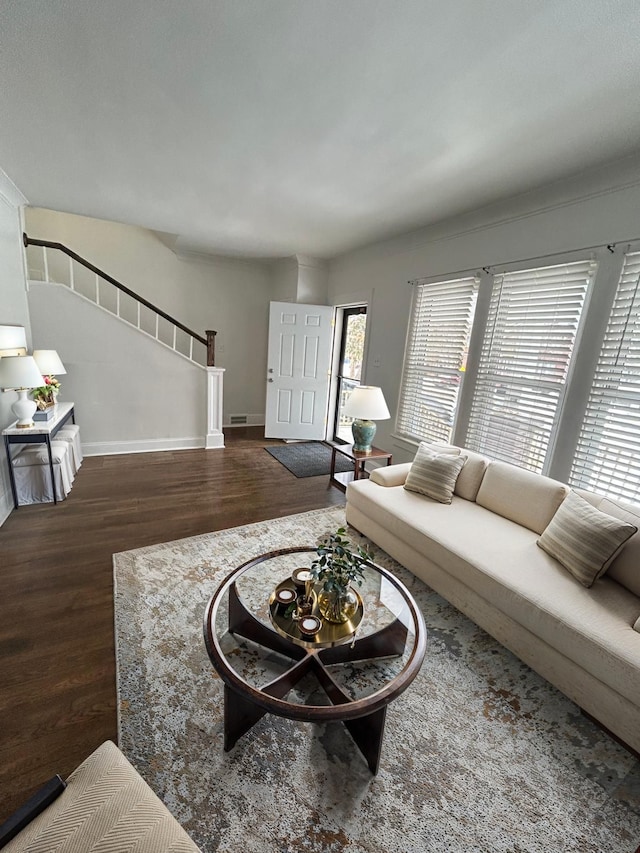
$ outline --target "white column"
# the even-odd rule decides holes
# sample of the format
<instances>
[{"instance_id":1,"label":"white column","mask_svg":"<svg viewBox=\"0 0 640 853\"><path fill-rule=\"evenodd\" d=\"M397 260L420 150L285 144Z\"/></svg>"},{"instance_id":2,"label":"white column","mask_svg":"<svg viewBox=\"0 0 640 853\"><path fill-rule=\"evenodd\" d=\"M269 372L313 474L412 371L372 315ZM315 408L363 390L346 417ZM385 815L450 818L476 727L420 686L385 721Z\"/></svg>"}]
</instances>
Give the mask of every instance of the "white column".
<instances>
[{"instance_id":1,"label":"white column","mask_svg":"<svg viewBox=\"0 0 640 853\"><path fill-rule=\"evenodd\" d=\"M207 433L205 443L206 449L224 448L224 436L222 430L223 406L223 375L226 369L214 367L207 367Z\"/></svg>"}]
</instances>

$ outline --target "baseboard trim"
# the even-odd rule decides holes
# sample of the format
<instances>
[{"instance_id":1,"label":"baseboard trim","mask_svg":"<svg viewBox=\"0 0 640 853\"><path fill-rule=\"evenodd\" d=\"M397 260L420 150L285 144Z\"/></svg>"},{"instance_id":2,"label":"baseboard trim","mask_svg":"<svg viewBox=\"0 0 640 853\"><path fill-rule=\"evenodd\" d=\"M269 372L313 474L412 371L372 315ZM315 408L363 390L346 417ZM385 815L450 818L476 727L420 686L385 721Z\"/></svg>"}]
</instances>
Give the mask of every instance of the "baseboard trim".
<instances>
[{"instance_id":1,"label":"baseboard trim","mask_svg":"<svg viewBox=\"0 0 640 853\"><path fill-rule=\"evenodd\" d=\"M205 437L189 437L172 439L168 438L154 439L145 439L133 441L89 442L82 442L83 455L88 456L117 455L132 453L157 452L166 451L205 448Z\"/></svg>"},{"instance_id":2,"label":"baseboard trim","mask_svg":"<svg viewBox=\"0 0 640 853\"><path fill-rule=\"evenodd\" d=\"M236 429L237 427L258 426L264 426L264 415L248 415L246 423L240 424L223 423L222 426L223 429Z\"/></svg>"}]
</instances>

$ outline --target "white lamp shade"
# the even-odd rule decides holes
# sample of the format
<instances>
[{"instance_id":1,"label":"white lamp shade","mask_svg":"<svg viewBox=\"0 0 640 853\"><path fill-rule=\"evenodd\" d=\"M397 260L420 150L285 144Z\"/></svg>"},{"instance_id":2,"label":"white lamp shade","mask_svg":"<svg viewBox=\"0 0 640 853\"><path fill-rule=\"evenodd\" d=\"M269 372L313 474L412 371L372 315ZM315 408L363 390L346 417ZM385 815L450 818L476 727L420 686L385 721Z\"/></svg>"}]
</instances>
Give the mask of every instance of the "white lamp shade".
<instances>
[{"instance_id":1,"label":"white lamp shade","mask_svg":"<svg viewBox=\"0 0 640 853\"><path fill-rule=\"evenodd\" d=\"M59 375L66 374L66 370L56 351L52 350L37 349L32 353L38 367L43 375Z\"/></svg>"},{"instance_id":2,"label":"white lamp shade","mask_svg":"<svg viewBox=\"0 0 640 853\"><path fill-rule=\"evenodd\" d=\"M19 389L40 387L46 385L43 376L32 356L5 356L0 359L0 388L9 389Z\"/></svg>"},{"instance_id":3,"label":"white lamp shade","mask_svg":"<svg viewBox=\"0 0 640 853\"><path fill-rule=\"evenodd\" d=\"M26 354L26 333L24 327L15 325L0 325L0 356L21 355Z\"/></svg>"},{"instance_id":4,"label":"white lamp shade","mask_svg":"<svg viewBox=\"0 0 640 853\"><path fill-rule=\"evenodd\" d=\"M343 414L347 417L375 421L389 419L390 414L381 388L376 386L360 386L353 389L343 409Z\"/></svg>"}]
</instances>

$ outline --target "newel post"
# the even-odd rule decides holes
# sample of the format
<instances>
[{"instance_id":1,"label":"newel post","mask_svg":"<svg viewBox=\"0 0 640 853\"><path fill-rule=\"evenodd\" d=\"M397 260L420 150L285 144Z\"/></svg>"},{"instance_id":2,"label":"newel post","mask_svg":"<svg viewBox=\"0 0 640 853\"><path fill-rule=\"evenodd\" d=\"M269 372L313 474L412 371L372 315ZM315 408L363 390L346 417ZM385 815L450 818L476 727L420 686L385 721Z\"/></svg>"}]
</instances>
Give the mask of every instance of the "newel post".
<instances>
[{"instance_id":1,"label":"newel post","mask_svg":"<svg viewBox=\"0 0 640 853\"><path fill-rule=\"evenodd\" d=\"M222 430L223 414L223 368L207 367L207 433L205 443L205 449L213 449L224 448L224 435Z\"/></svg>"},{"instance_id":2,"label":"newel post","mask_svg":"<svg viewBox=\"0 0 640 853\"><path fill-rule=\"evenodd\" d=\"M215 337L217 332L213 330L206 330L205 334L207 339L207 366L212 368L215 364Z\"/></svg>"}]
</instances>

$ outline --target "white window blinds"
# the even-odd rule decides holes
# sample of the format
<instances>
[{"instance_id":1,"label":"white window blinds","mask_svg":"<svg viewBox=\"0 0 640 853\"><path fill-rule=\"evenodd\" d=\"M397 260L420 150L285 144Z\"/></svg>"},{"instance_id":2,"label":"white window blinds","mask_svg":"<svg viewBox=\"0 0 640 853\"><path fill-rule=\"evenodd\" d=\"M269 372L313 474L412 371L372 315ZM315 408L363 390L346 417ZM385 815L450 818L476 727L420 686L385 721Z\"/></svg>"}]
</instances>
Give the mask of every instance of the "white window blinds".
<instances>
[{"instance_id":1,"label":"white window blinds","mask_svg":"<svg viewBox=\"0 0 640 853\"><path fill-rule=\"evenodd\" d=\"M587 290L596 268L595 262L585 261L507 273L495 276L465 446L484 453L493 458L511 462L537 472L543 470L565 384L578 326Z\"/></svg>"},{"instance_id":2,"label":"white window blinds","mask_svg":"<svg viewBox=\"0 0 640 853\"><path fill-rule=\"evenodd\" d=\"M416 283L403 372L402 389L396 425L397 432L413 440L450 441L455 416L459 389L465 365L477 294L478 282L474 277L434 283Z\"/></svg>"},{"instance_id":3,"label":"white window blinds","mask_svg":"<svg viewBox=\"0 0 640 853\"><path fill-rule=\"evenodd\" d=\"M603 342L574 459L570 480L571 484L614 497L637 502L640 496L640 253L633 253L626 256Z\"/></svg>"}]
</instances>

